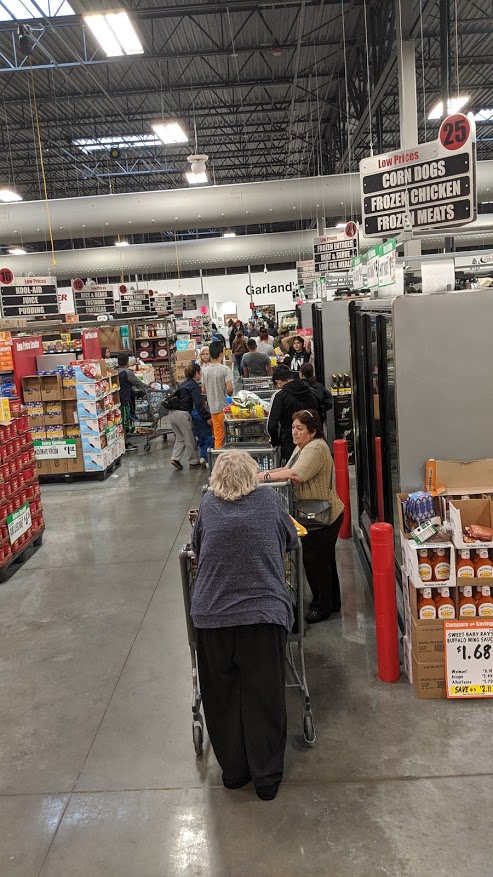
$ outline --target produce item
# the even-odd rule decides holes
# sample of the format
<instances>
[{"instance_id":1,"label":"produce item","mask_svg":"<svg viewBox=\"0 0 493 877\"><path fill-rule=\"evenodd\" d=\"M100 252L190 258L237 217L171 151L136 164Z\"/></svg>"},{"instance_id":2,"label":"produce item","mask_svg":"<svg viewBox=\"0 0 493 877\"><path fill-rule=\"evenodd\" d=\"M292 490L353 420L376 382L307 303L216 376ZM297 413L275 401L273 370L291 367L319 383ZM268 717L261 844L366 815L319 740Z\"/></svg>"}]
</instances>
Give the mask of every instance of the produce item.
<instances>
[{"instance_id":1,"label":"produce item","mask_svg":"<svg viewBox=\"0 0 493 877\"><path fill-rule=\"evenodd\" d=\"M434 601L432 597L432 588L424 588L417 606L418 614L418 618L421 620L435 620L437 616L437 609Z\"/></svg>"}]
</instances>

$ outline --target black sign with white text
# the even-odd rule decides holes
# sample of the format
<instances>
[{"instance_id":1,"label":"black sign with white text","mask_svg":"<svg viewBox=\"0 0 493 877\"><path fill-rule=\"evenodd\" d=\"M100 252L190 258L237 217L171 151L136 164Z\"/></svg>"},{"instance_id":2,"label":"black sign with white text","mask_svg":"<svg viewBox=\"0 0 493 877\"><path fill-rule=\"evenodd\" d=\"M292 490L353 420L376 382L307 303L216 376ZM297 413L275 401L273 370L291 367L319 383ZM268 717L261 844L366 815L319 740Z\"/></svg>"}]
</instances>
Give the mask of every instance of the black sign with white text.
<instances>
[{"instance_id":1,"label":"black sign with white text","mask_svg":"<svg viewBox=\"0 0 493 877\"><path fill-rule=\"evenodd\" d=\"M112 287L95 285L91 287L85 288L81 291L74 289L74 297L76 310L77 314L83 315L90 314L115 314L115 307L114 292Z\"/></svg>"},{"instance_id":2,"label":"black sign with white text","mask_svg":"<svg viewBox=\"0 0 493 877\"><path fill-rule=\"evenodd\" d=\"M54 315L59 313L56 283L40 284L27 284L28 278L16 278L16 285L0 286L0 294L2 305L3 317L20 317ZM25 285L20 285L23 279Z\"/></svg>"},{"instance_id":3,"label":"black sign with white text","mask_svg":"<svg viewBox=\"0 0 493 877\"><path fill-rule=\"evenodd\" d=\"M438 140L406 150L368 158L360 162L360 170L364 235L369 236L385 236L397 230L407 228L430 229L463 225L474 220L477 214L476 195L476 161L474 120L462 114L457 114L444 120L440 128Z\"/></svg>"},{"instance_id":4,"label":"black sign with white text","mask_svg":"<svg viewBox=\"0 0 493 877\"><path fill-rule=\"evenodd\" d=\"M342 233L328 233L314 239L313 243L314 263L314 272L319 275L333 271L350 270L352 266L352 259L358 255L358 236L348 236L344 230Z\"/></svg>"}]
</instances>

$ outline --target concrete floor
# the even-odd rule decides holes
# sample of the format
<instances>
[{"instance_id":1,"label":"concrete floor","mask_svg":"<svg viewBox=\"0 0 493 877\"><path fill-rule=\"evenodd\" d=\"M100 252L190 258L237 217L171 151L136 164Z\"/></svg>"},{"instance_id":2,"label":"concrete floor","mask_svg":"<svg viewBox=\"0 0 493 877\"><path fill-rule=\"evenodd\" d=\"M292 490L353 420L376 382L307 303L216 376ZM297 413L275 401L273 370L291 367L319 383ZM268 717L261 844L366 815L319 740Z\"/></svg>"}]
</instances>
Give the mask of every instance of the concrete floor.
<instances>
[{"instance_id":1,"label":"concrete floor","mask_svg":"<svg viewBox=\"0 0 493 877\"><path fill-rule=\"evenodd\" d=\"M259 802L250 786L235 792L223 789L217 764L208 745L202 762L194 759L190 715L190 670L177 553L190 534L186 511L199 501L205 473L171 470L169 449L156 442L150 455L134 454L107 481L42 487L47 529L44 545L0 590L0 877L230 877L299 877L453 876L491 877L490 813L493 754L490 742L490 704L478 702L419 701L405 679L393 687L376 681L372 605L351 543L340 544L339 559L343 590L343 614L307 631L306 658L318 739L314 749L302 747L298 696L287 692L290 722L284 783L275 802Z\"/></svg>"}]
</instances>

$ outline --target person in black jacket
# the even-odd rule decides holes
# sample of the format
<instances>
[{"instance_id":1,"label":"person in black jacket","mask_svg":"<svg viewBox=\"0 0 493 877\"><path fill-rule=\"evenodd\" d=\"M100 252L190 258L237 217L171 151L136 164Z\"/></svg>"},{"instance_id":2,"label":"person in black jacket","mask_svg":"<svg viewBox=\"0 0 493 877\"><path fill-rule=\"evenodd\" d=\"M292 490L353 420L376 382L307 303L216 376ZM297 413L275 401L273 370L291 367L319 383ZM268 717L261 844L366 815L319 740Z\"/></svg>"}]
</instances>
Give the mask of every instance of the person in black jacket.
<instances>
[{"instance_id":1,"label":"person in black jacket","mask_svg":"<svg viewBox=\"0 0 493 877\"><path fill-rule=\"evenodd\" d=\"M132 425L133 387L142 390L142 383L128 366L130 356L128 352L123 351L117 354L118 369L120 390L120 399L122 418L122 422L125 434L125 446L126 452L132 452L138 450L137 446L131 444L128 438L132 429Z\"/></svg>"},{"instance_id":2,"label":"person in black jacket","mask_svg":"<svg viewBox=\"0 0 493 877\"><path fill-rule=\"evenodd\" d=\"M322 383L318 382L314 373L314 369L312 363L304 363L300 369L300 378L308 383L311 389L315 392L323 406L324 412L330 411L333 407L332 396L331 394ZM325 421L322 418L322 423Z\"/></svg>"},{"instance_id":3,"label":"person in black jacket","mask_svg":"<svg viewBox=\"0 0 493 877\"><path fill-rule=\"evenodd\" d=\"M272 400L268 423L268 430L272 445L281 447L281 463L286 462L293 454L295 447L292 437L292 417L295 412L306 409L315 410L320 414L321 418L325 417L322 403L319 397L306 381L295 379L287 366L282 365L275 368L272 375L275 386L279 387L279 392L275 394Z\"/></svg>"},{"instance_id":4,"label":"person in black jacket","mask_svg":"<svg viewBox=\"0 0 493 877\"><path fill-rule=\"evenodd\" d=\"M204 402L201 392L201 369L197 363L191 363L185 370L186 379L179 387L178 394L179 404L177 408L169 409L170 424L173 430L175 438L171 461L171 465L178 470L184 469L181 460L186 451L188 454L189 468L198 468L200 464L199 452L193 427L192 412L194 407L205 422L210 421L210 414Z\"/></svg>"}]
</instances>

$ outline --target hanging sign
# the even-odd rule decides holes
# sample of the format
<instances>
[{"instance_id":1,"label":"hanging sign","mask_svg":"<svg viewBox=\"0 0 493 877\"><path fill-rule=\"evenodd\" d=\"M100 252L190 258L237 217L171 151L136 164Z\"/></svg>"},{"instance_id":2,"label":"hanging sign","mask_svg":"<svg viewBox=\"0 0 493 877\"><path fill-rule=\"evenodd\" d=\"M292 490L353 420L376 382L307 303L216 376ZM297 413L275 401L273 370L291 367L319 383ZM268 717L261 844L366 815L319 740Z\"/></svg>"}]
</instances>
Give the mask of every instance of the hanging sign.
<instances>
[{"instance_id":1,"label":"hanging sign","mask_svg":"<svg viewBox=\"0 0 493 877\"><path fill-rule=\"evenodd\" d=\"M0 293L3 317L12 317L43 316L59 314L59 310L56 281L56 277L15 277L12 273L5 270L1 272L6 280L0 282Z\"/></svg>"},{"instance_id":2,"label":"hanging sign","mask_svg":"<svg viewBox=\"0 0 493 877\"><path fill-rule=\"evenodd\" d=\"M371 289L378 286L378 272L380 253L380 249L378 246L369 249L366 254L367 282L367 287Z\"/></svg>"},{"instance_id":3,"label":"hanging sign","mask_svg":"<svg viewBox=\"0 0 493 877\"><path fill-rule=\"evenodd\" d=\"M84 284L82 291L74 286L75 281L72 281L72 287L74 290L75 305L77 314L83 315L92 314L114 314L116 309L114 295L114 291L113 286L93 284Z\"/></svg>"},{"instance_id":4,"label":"hanging sign","mask_svg":"<svg viewBox=\"0 0 493 877\"><path fill-rule=\"evenodd\" d=\"M316 274L325 274L331 271L351 270L352 264L352 259L358 255L358 240L356 223L352 222L347 224L343 231L327 230L323 236L316 237L313 241L314 263L314 270Z\"/></svg>"},{"instance_id":5,"label":"hanging sign","mask_svg":"<svg viewBox=\"0 0 493 877\"><path fill-rule=\"evenodd\" d=\"M122 287L120 287L121 297L120 305L122 314L138 312L154 312L153 304L151 304L149 293L147 290L133 290L123 293L122 291Z\"/></svg>"},{"instance_id":6,"label":"hanging sign","mask_svg":"<svg viewBox=\"0 0 493 877\"><path fill-rule=\"evenodd\" d=\"M476 188L476 143L475 126L472 116L457 114L444 119L437 140L404 150L367 158L359 162L364 236L384 236L396 230L412 229L419 230L453 227L467 224L476 219L477 211Z\"/></svg>"},{"instance_id":7,"label":"hanging sign","mask_svg":"<svg viewBox=\"0 0 493 877\"><path fill-rule=\"evenodd\" d=\"M311 297L313 293L313 284L319 275L315 270L314 259L306 260L296 262L298 288L304 290L307 297Z\"/></svg>"},{"instance_id":8,"label":"hanging sign","mask_svg":"<svg viewBox=\"0 0 493 877\"><path fill-rule=\"evenodd\" d=\"M363 257L364 256L360 255L352 259L353 279L353 287L355 290L364 288L363 265Z\"/></svg>"},{"instance_id":9,"label":"hanging sign","mask_svg":"<svg viewBox=\"0 0 493 877\"><path fill-rule=\"evenodd\" d=\"M396 281L396 239L393 238L388 241L379 247L378 282L379 287L394 285Z\"/></svg>"},{"instance_id":10,"label":"hanging sign","mask_svg":"<svg viewBox=\"0 0 493 877\"><path fill-rule=\"evenodd\" d=\"M476 619L467 621L461 620L444 622L445 673L447 698L493 697L493 619Z\"/></svg>"}]
</instances>

